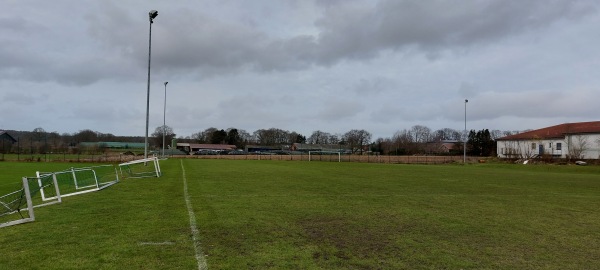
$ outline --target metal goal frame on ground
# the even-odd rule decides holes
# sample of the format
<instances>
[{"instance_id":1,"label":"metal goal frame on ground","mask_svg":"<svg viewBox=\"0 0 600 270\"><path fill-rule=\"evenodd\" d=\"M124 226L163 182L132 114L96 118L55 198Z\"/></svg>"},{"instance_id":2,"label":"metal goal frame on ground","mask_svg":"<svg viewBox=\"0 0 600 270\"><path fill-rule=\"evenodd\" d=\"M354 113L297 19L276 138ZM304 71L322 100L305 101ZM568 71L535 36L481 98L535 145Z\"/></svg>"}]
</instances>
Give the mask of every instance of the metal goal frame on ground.
<instances>
[{"instance_id":1,"label":"metal goal frame on ground","mask_svg":"<svg viewBox=\"0 0 600 270\"><path fill-rule=\"evenodd\" d=\"M15 188L16 190L0 197L0 228L35 221L34 208L45 206L62 202L62 198L101 190L119 182L118 171L114 165L102 165L98 166L79 168L71 168L63 171L55 172L36 172L36 177L23 177L21 183Z\"/></svg>"},{"instance_id":2,"label":"metal goal frame on ground","mask_svg":"<svg viewBox=\"0 0 600 270\"><path fill-rule=\"evenodd\" d=\"M150 157L152 158L141 159L127 162L119 164L119 168L120 172L123 177L132 178L158 177L162 175L160 167L159 160L157 157Z\"/></svg>"}]
</instances>

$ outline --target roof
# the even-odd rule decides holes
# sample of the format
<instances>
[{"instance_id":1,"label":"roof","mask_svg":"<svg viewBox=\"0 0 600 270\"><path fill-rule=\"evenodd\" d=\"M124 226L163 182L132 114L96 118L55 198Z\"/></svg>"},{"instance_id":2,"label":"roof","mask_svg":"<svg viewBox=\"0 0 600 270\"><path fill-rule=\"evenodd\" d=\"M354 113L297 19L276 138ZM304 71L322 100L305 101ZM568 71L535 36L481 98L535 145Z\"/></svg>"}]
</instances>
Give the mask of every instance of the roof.
<instances>
[{"instance_id":1,"label":"roof","mask_svg":"<svg viewBox=\"0 0 600 270\"><path fill-rule=\"evenodd\" d=\"M595 121L591 122L567 123L554 126L544 128L521 133L499 138L496 140L519 140L542 139L561 139L570 134L579 134L600 133L600 121Z\"/></svg>"},{"instance_id":2,"label":"roof","mask_svg":"<svg viewBox=\"0 0 600 270\"><path fill-rule=\"evenodd\" d=\"M12 142L13 142L13 143L17 141L17 140L13 138L10 134L5 131L0 130L0 139L7 139Z\"/></svg>"},{"instance_id":3,"label":"roof","mask_svg":"<svg viewBox=\"0 0 600 270\"><path fill-rule=\"evenodd\" d=\"M221 150L232 150L238 148L234 145L216 144L204 144L184 143L177 143L178 148L179 147L189 147L192 149L202 149Z\"/></svg>"},{"instance_id":4,"label":"roof","mask_svg":"<svg viewBox=\"0 0 600 270\"><path fill-rule=\"evenodd\" d=\"M124 142L82 142L81 141L80 146L87 147L92 147L96 146L100 147L100 146L108 148L126 148L124 149L131 148L145 148L145 143Z\"/></svg>"},{"instance_id":5,"label":"roof","mask_svg":"<svg viewBox=\"0 0 600 270\"><path fill-rule=\"evenodd\" d=\"M348 148L344 145L336 144L312 144L294 143L293 146L294 150L302 150L306 151L311 150L337 150L344 149Z\"/></svg>"}]
</instances>

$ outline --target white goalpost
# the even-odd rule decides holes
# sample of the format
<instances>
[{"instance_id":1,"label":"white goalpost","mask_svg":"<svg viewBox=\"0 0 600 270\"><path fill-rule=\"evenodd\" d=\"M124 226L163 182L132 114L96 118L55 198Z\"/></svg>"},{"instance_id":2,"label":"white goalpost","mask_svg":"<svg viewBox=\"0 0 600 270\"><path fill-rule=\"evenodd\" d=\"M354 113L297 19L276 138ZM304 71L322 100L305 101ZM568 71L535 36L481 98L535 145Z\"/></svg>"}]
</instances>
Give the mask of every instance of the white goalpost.
<instances>
[{"instance_id":1,"label":"white goalpost","mask_svg":"<svg viewBox=\"0 0 600 270\"><path fill-rule=\"evenodd\" d=\"M35 221L34 208L45 206L62 202L62 198L70 196L92 192L100 190L119 182L118 171L114 165L102 165L82 168L71 168L63 171L55 172L36 172L36 177L22 177L22 183L16 185L14 191L0 197L0 228L29 222Z\"/></svg>"},{"instance_id":2,"label":"white goalpost","mask_svg":"<svg viewBox=\"0 0 600 270\"><path fill-rule=\"evenodd\" d=\"M117 183L119 181L118 174L115 167L112 165L105 165L103 166L98 166L79 168L73 168L63 171L50 173L46 172L36 172L37 177L40 178L44 176L51 176L55 178L62 197L66 197L97 191ZM40 185L40 192L43 200L51 200L56 198L46 195L46 189Z\"/></svg>"},{"instance_id":3,"label":"white goalpost","mask_svg":"<svg viewBox=\"0 0 600 270\"><path fill-rule=\"evenodd\" d=\"M315 155L321 156L326 155L337 155L338 157L338 162L341 162L341 153L337 151L309 151L309 161L312 161L312 157Z\"/></svg>"},{"instance_id":4,"label":"white goalpost","mask_svg":"<svg viewBox=\"0 0 600 270\"><path fill-rule=\"evenodd\" d=\"M35 221L34 208L45 206L62 202L55 176L49 175L39 177L22 177L22 187L19 189L6 195L0 196L0 228ZM54 198L45 200L41 197L42 189L46 189L47 194L50 194Z\"/></svg>"},{"instance_id":5,"label":"white goalpost","mask_svg":"<svg viewBox=\"0 0 600 270\"><path fill-rule=\"evenodd\" d=\"M119 164L119 168L122 176L125 176L131 178L160 177L162 175L160 168L159 159L156 157L152 157L150 158L136 160Z\"/></svg>"}]
</instances>

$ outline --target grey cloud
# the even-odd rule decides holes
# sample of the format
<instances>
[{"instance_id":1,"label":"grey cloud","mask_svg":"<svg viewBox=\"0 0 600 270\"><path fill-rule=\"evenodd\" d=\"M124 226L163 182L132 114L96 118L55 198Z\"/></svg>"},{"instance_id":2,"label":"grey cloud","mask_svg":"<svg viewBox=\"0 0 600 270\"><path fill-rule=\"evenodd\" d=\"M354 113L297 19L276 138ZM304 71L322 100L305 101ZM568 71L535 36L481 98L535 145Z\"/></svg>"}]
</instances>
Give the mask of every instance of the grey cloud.
<instances>
[{"instance_id":1,"label":"grey cloud","mask_svg":"<svg viewBox=\"0 0 600 270\"><path fill-rule=\"evenodd\" d=\"M21 106L32 105L36 103L38 101L42 101L46 99L47 95L38 96L26 93L20 92L11 92L13 91L6 93L2 99L4 107L8 107L8 104L12 105Z\"/></svg>"},{"instance_id":2,"label":"grey cloud","mask_svg":"<svg viewBox=\"0 0 600 270\"><path fill-rule=\"evenodd\" d=\"M122 72L124 67L128 66L127 59L116 55L111 58L111 51L103 51L99 42L93 42L79 30L83 23L77 16L52 18L52 24L44 24L53 13L62 14L58 11L52 9L61 9L60 5L46 7L39 7L47 12L40 14L35 13L28 9L20 10L24 16L15 19L10 17L0 18L0 40L4 45L0 50L0 60L3 64L0 68L0 79L40 82L56 82L66 85L88 85L107 78L114 79L132 76ZM74 14L80 15L78 8L83 7L75 5L73 9ZM127 28L114 25L111 30ZM107 35L100 38L106 39Z\"/></svg>"},{"instance_id":3,"label":"grey cloud","mask_svg":"<svg viewBox=\"0 0 600 270\"><path fill-rule=\"evenodd\" d=\"M547 26L562 19L574 19L595 11L595 4L583 1L540 1L382 1L373 9L365 10L350 6L350 8L331 8L326 15L319 23L322 33L318 41L323 48L322 62L351 57L369 58L380 49L397 49L407 46L414 45L429 50L435 50L449 45L456 46L465 46L497 40L512 34Z\"/></svg>"},{"instance_id":4,"label":"grey cloud","mask_svg":"<svg viewBox=\"0 0 600 270\"><path fill-rule=\"evenodd\" d=\"M584 118L590 115L594 115L596 110L596 100L600 99L600 94L590 90L579 89L572 91L578 94L573 96L569 91L540 91L518 92L488 92L480 93L474 98L469 98L467 105L467 117L469 121L483 121L489 124L501 118L511 117L527 119L556 119L568 116ZM424 110L431 117L425 118L413 118L421 121L436 119L435 114L441 119L459 122L464 120L464 99L453 99L440 103L438 109L428 108ZM398 111L393 111L407 116L405 109L398 109ZM378 113L381 114L388 112L384 109ZM405 118L408 120L414 120L411 118ZM519 123L513 123L515 126Z\"/></svg>"},{"instance_id":5,"label":"grey cloud","mask_svg":"<svg viewBox=\"0 0 600 270\"><path fill-rule=\"evenodd\" d=\"M527 31L546 27L561 20L574 20L588 13L595 12L594 5L584 1L491 1L382 1L377 3L352 1L341 1L333 5L318 4L323 10L322 17L314 23L319 34L305 34L284 38L272 36L268 29L259 29L235 20L229 21L200 10L177 8L161 11L153 26L153 45L152 64L154 72L165 74L188 74L199 79L224 74L233 74L247 70L266 72L308 69L313 66L331 66L346 60L357 60L375 58L383 51L408 49L412 52L422 52L428 55L436 55L438 50L490 42ZM41 81L55 81L69 85L87 85L106 78L139 79L147 63L147 36L148 26L146 14L141 12L134 13L119 5L108 2L87 13L82 21L73 20L74 24L85 23L89 40L71 40L65 36L74 48L51 53L34 52L19 48L19 40L9 49L0 49L0 59L12 64L0 68L1 76ZM3 28L7 31L26 31L34 26L35 21L24 21L12 18ZM114 57L106 59L94 56L95 50ZM50 33L57 34L60 29L49 29ZM62 40L58 37L53 43L59 44Z\"/></svg>"},{"instance_id":6,"label":"grey cloud","mask_svg":"<svg viewBox=\"0 0 600 270\"><path fill-rule=\"evenodd\" d=\"M373 78L365 79L367 78L360 79L354 86L353 91L361 97L374 96L381 94L388 90L392 88L394 84L393 80L383 77L378 76Z\"/></svg>"},{"instance_id":7,"label":"grey cloud","mask_svg":"<svg viewBox=\"0 0 600 270\"><path fill-rule=\"evenodd\" d=\"M472 113L469 114L471 118L479 120L493 119L502 116L513 116L535 118L572 116L578 116L593 115L596 110L595 100L600 99L600 94L590 90L578 90L576 95L571 95L568 91L562 92L537 91L527 92L499 93L486 93L482 94L476 99L470 100L468 105L469 109Z\"/></svg>"},{"instance_id":8,"label":"grey cloud","mask_svg":"<svg viewBox=\"0 0 600 270\"><path fill-rule=\"evenodd\" d=\"M213 42L207 45L202 44L203 39L186 40L192 50L186 50L190 61L217 66L229 67L250 66L262 71L297 69L301 69L315 65L331 66L345 59L368 59L378 56L382 50L397 50L414 46L422 49L429 55L436 55L436 50L450 46L472 46L493 41L534 29L543 28L564 19L575 19L596 10L584 1L528 1L524 2L500 1L454 2L450 1L383 1L376 5L362 4L354 2L339 3L326 9L322 18L315 23L320 33L316 36L303 35L285 39L272 39L265 33L256 32L239 25L225 25L217 20L212 20L204 23L217 31L201 27L193 34L199 36L208 35Z\"/></svg>"},{"instance_id":9,"label":"grey cloud","mask_svg":"<svg viewBox=\"0 0 600 270\"><path fill-rule=\"evenodd\" d=\"M408 103L404 102L395 104L391 103L385 104L373 111L370 116L370 120L374 122L381 123L397 122L399 120L414 122L426 122L445 117L448 112L444 110L437 104L433 102L410 102Z\"/></svg>"},{"instance_id":10,"label":"grey cloud","mask_svg":"<svg viewBox=\"0 0 600 270\"><path fill-rule=\"evenodd\" d=\"M329 122L352 118L361 112L365 111L365 105L362 104L356 101L344 101L341 100L337 101L328 102L319 107L322 108L315 118Z\"/></svg>"}]
</instances>

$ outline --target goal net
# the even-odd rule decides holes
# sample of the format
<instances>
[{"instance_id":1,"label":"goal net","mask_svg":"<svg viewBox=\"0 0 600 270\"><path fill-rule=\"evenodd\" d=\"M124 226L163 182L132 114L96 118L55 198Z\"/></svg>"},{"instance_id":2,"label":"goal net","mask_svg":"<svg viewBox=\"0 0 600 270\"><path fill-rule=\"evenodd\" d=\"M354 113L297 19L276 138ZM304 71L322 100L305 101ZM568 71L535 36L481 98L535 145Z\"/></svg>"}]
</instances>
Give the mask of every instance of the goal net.
<instances>
[{"instance_id":1,"label":"goal net","mask_svg":"<svg viewBox=\"0 0 600 270\"><path fill-rule=\"evenodd\" d=\"M309 151L309 161L316 160L322 161L324 160L328 161L332 161L332 157L338 161L336 162L341 162L341 152L335 151Z\"/></svg>"},{"instance_id":2,"label":"goal net","mask_svg":"<svg viewBox=\"0 0 600 270\"><path fill-rule=\"evenodd\" d=\"M56 178L52 175L45 175L40 177L23 177L22 182L16 190L0 197L0 228L34 221L35 219L33 208L44 206L61 202L60 192L57 185ZM44 199L43 193L52 198Z\"/></svg>"},{"instance_id":3,"label":"goal net","mask_svg":"<svg viewBox=\"0 0 600 270\"><path fill-rule=\"evenodd\" d=\"M151 158L136 160L119 164L119 168L122 176L130 178L158 177L160 177L161 173L159 161L157 157L153 157Z\"/></svg>"},{"instance_id":4,"label":"goal net","mask_svg":"<svg viewBox=\"0 0 600 270\"><path fill-rule=\"evenodd\" d=\"M33 209L39 207L62 202L62 198L75 195L96 191L118 183L118 173L114 164L81 168L71 168L67 170L56 172L36 172L36 177L23 177L22 182L12 190L14 191L0 197L0 228L28 222L33 222L35 218Z\"/></svg>"},{"instance_id":5,"label":"goal net","mask_svg":"<svg viewBox=\"0 0 600 270\"><path fill-rule=\"evenodd\" d=\"M62 197L66 197L76 195L97 191L105 188L118 182L118 174L115 167L112 165L104 165L102 166L98 166L78 168L72 168L63 171L48 173L50 172L37 172L37 177L44 177L52 174L56 179L58 188ZM42 199L53 199L53 197L46 194L46 189L42 189L41 192Z\"/></svg>"}]
</instances>

